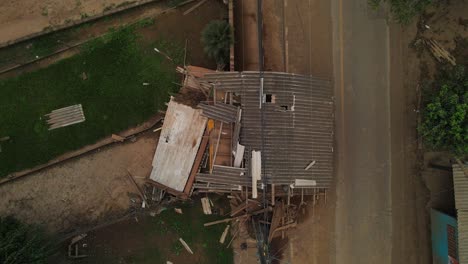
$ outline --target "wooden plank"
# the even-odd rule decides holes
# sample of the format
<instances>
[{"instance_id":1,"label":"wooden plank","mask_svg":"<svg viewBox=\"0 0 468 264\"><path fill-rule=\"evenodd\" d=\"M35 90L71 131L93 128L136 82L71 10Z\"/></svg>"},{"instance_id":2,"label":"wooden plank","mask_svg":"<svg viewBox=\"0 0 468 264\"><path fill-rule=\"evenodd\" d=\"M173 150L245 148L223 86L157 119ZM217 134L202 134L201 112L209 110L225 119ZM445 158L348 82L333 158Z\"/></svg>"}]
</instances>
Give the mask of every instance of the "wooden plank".
<instances>
[{"instance_id":1,"label":"wooden plank","mask_svg":"<svg viewBox=\"0 0 468 264\"><path fill-rule=\"evenodd\" d=\"M188 179L183 192L188 195L189 195L195 180L196 174L197 174L202 160L209 140L209 134L208 129L205 129L204 135L200 144L199 150L198 151L192 168Z\"/></svg>"},{"instance_id":2,"label":"wooden plank","mask_svg":"<svg viewBox=\"0 0 468 264\"><path fill-rule=\"evenodd\" d=\"M273 237L275 233L281 231L283 232L287 229L291 228L296 227L297 223L295 221L294 223L288 224L275 229L272 233L272 237ZM271 242L270 238L269 241L270 242Z\"/></svg>"},{"instance_id":3,"label":"wooden plank","mask_svg":"<svg viewBox=\"0 0 468 264\"><path fill-rule=\"evenodd\" d=\"M123 142L125 139L125 137L120 136L116 134L112 134L111 138L115 140L116 141Z\"/></svg>"},{"instance_id":4,"label":"wooden plank","mask_svg":"<svg viewBox=\"0 0 468 264\"><path fill-rule=\"evenodd\" d=\"M154 181L150 179L149 178L146 182L164 191L177 197L186 200L184 199L188 199L188 195L182 192L180 192L176 190L162 184Z\"/></svg>"},{"instance_id":5,"label":"wooden plank","mask_svg":"<svg viewBox=\"0 0 468 264\"><path fill-rule=\"evenodd\" d=\"M235 167L239 168L240 167L243 160L245 150L245 146L242 145L237 142L236 153L235 155L234 166Z\"/></svg>"},{"instance_id":6,"label":"wooden plank","mask_svg":"<svg viewBox=\"0 0 468 264\"><path fill-rule=\"evenodd\" d=\"M209 200L207 197L202 197L204 198L201 198L202 207L205 215L210 215L212 214L211 207Z\"/></svg>"},{"instance_id":7,"label":"wooden plank","mask_svg":"<svg viewBox=\"0 0 468 264\"><path fill-rule=\"evenodd\" d=\"M275 184L271 184L271 205L274 206L275 206Z\"/></svg>"},{"instance_id":8,"label":"wooden plank","mask_svg":"<svg viewBox=\"0 0 468 264\"><path fill-rule=\"evenodd\" d=\"M228 231L230 227L230 225L227 225L222 234L219 241L222 244L224 244L225 240L227 236Z\"/></svg>"},{"instance_id":9,"label":"wooden plank","mask_svg":"<svg viewBox=\"0 0 468 264\"><path fill-rule=\"evenodd\" d=\"M181 238L179 238L179 240L184 247L190 254L194 254L193 252L186 242Z\"/></svg>"},{"instance_id":10,"label":"wooden plank","mask_svg":"<svg viewBox=\"0 0 468 264\"><path fill-rule=\"evenodd\" d=\"M249 204L247 203L241 203L241 204L231 211L230 216L232 217L238 214L243 211L247 208Z\"/></svg>"},{"instance_id":11,"label":"wooden plank","mask_svg":"<svg viewBox=\"0 0 468 264\"><path fill-rule=\"evenodd\" d=\"M284 214L284 203L282 202L280 203L278 203L274 209L272 218L271 223L270 231L268 239L268 241L272 242L271 241L272 239L274 234L274 230L279 226L282 218Z\"/></svg>"},{"instance_id":12,"label":"wooden plank","mask_svg":"<svg viewBox=\"0 0 468 264\"><path fill-rule=\"evenodd\" d=\"M135 180L133 176L130 172L131 171L127 170L128 174L126 175L131 179L129 180L133 183L141 197L144 202L148 208L150 207L148 201L147 203L146 197L143 191L140 187Z\"/></svg>"},{"instance_id":13,"label":"wooden plank","mask_svg":"<svg viewBox=\"0 0 468 264\"><path fill-rule=\"evenodd\" d=\"M251 216L247 214L245 215L244 215L232 218L228 218L224 219L211 222L205 223L204 225L205 227L227 222L239 219L248 217Z\"/></svg>"},{"instance_id":14,"label":"wooden plank","mask_svg":"<svg viewBox=\"0 0 468 264\"><path fill-rule=\"evenodd\" d=\"M186 15L190 13L208 1L206 0L202 0L200 1L193 6L183 13L183 15Z\"/></svg>"},{"instance_id":15,"label":"wooden plank","mask_svg":"<svg viewBox=\"0 0 468 264\"><path fill-rule=\"evenodd\" d=\"M220 129L219 128L219 133L217 141L216 146L214 153L213 162L211 169L210 173L211 172L212 173L214 165L215 165L216 161L217 152L219 147L220 140L222 132L223 126L223 124L225 123L221 122Z\"/></svg>"}]
</instances>

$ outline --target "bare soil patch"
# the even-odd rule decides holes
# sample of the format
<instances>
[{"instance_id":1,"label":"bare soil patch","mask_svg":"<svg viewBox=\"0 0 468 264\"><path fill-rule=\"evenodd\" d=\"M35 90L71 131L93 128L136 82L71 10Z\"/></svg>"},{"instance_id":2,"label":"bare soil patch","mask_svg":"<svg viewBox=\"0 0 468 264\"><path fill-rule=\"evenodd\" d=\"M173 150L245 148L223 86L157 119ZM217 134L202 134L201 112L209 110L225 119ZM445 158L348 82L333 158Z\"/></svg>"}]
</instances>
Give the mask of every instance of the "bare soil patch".
<instances>
[{"instance_id":1,"label":"bare soil patch","mask_svg":"<svg viewBox=\"0 0 468 264\"><path fill-rule=\"evenodd\" d=\"M39 0L12 0L10 1L3 1L0 11L0 44L20 38L29 35L40 32L49 27L55 27L81 20L81 19L97 15L109 10L135 2L137 1L119 0L49 0L45 1Z\"/></svg>"},{"instance_id":2,"label":"bare soil patch","mask_svg":"<svg viewBox=\"0 0 468 264\"><path fill-rule=\"evenodd\" d=\"M50 232L67 233L77 229L95 224L106 219L120 217L126 213L130 205L130 199L129 194L137 192L128 178L127 169L136 177L137 181L141 182L150 174L152 158L157 145L158 134L149 132L143 136L139 137L135 143L120 143L97 151L87 156L66 162L62 164L4 185L0 185L0 194L2 198L0 202L0 215L13 215L24 222L38 224L43 226Z\"/></svg>"}]
</instances>

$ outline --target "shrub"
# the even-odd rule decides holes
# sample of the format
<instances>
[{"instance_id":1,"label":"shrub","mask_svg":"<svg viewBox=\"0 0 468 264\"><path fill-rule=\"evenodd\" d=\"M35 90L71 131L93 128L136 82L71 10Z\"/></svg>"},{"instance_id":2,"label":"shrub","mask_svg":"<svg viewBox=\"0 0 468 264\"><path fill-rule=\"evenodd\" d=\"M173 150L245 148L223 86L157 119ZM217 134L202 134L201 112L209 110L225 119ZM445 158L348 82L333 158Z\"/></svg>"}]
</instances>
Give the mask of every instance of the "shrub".
<instances>
[{"instance_id":1,"label":"shrub","mask_svg":"<svg viewBox=\"0 0 468 264\"><path fill-rule=\"evenodd\" d=\"M423 13L428 6L432 3L432 0L369 0L370 5L376 8L384 2L388 2L390 6L390 9L394 19L403 24L407 24L411 22L413 18Z\"/></svg>"},{"instance_id":2,"label":"shrub","mask_svg":"<svg viewBox=\"0 0 468 264\"><path fill-rule=\"evenodd\" d=\"M426 143L434 150L446 150L451 152L458 157L468 154L468 118L467 114L468 106L468 75L464 66L457 66L443 69L437 78L433 89L424 95L427 102L422 113L422 123L419 128L419 131L422 135Z\"/></svg>"},{"instance_id":3,"label":"shrub","mask_svg":"<svg viewBox=\"0 0 468 264\"><path fill-rule=\"evenodd\" d=\"M24 224L12 217L0 217L0 263L7 264L19 263L38 264L47 263L46 259L53 253L51 244L44 232L40 229L34 226Z\"/></svg>"}]
</instances>

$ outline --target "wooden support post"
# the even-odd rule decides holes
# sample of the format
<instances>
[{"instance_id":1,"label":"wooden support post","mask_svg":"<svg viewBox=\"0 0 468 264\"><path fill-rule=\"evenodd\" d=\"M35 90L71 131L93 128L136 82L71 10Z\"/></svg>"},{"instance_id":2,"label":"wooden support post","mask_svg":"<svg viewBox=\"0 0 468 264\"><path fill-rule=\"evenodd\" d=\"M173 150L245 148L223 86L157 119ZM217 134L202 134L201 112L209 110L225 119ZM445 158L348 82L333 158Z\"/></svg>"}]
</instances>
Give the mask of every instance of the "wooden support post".
<instances>
[{"instance_id":1,"label":"wooden support post","mask_svg":"<svg viewBox=\"0 0 468 264\"><path fill-rule=\"evenodd\" d=\"M271 184L271 203L273 207L275 204L275 184Z\"/></svg>"},{"instance_id":2,"label":"wooden support post","mask_svg":"<svg viewBox=\"0 0 468 264\"><path fill-rule=\"evenodd\" d=\"M220 129L217 141L215 150L213 159L211 168L210 173L212 173L215 163L218 150L221 136L222 134L223 124L225 123L221 122Z\"/></svg>"},{"instance_id":3,"label":"wooden support post","mask_svg":"<svg viewBox=\"0 0 468 264\"><path fill-rule=\"evenodd\" d=\"M150 207L150 206L146 199L145 195L143 191L136 182L133 176L130 172L131 171L127 170L128 174L127 175L130 179L131 181L134 185L142 198L142 199L144 202L146 206L148 206L149 209Z\"/></svg>"}]
</instances>

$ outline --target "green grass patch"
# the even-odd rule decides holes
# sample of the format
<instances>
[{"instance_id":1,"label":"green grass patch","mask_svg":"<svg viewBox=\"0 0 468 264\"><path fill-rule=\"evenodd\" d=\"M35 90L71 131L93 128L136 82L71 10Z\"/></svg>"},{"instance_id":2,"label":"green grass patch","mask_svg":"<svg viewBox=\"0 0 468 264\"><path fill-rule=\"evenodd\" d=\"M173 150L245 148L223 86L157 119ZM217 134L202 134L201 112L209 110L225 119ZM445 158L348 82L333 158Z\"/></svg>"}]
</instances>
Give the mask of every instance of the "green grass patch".
<instances>
[{"instance_id":1,"label":"green grass patch","mask_svg":"<svg viewBox=\"0 0 468 264\"><path fill-rule=\"evenodd\" d=\"M220 224L207 227L204 227L204 223L225 218L221 216L203 214L201 204L199 199L195 197L196 201L194 204L184 203L174 206L183 210L183 215L177 213L171 208L163 212L159 215L155 217L151 224L145 226L146 241L150 241L154 237L162 236L169 238L167 244L170 253L177 256L186 253L184 248L178 240L179 237L183 238L192 249L193 251L201 254L203 259L194 260L193 263L214 264L226 264L233 263L233 253L232 248L225 248L231 238L229 234L224 245L219 243L219 239L227 224ZM224 212L229 212L229 205L220 196L213 196L212 199L216 206L224 208Z\"/></svg>"},{"instance_id":2,"label":"green grass patch","mask_svg":"<svg viewBox=\"0 0 468 264\"><path fill-rule=\"evenodd\" d=\"M94 40L87 44L79 55L61 61L46 68L10 79L0 80L0 137L10 136L11 140L1 143L0 162L0 176L41 164L65 152L78 149L85 145L93 143L106 136L143 122L160 109L166 108L164 104L169 98L169 94L177 92L178 86L173 83L179 81L173 64L169 63L152 49L153 45L164 50L179 64L183 59L183 50L180 45L163 42L148 45L140 44L139 37L130 29L121 29L99 39ZM49 131L44 119L44 115L55 109L79 103L83 105L86 121L76 125Z\"/></svg>"}]
</instances>

